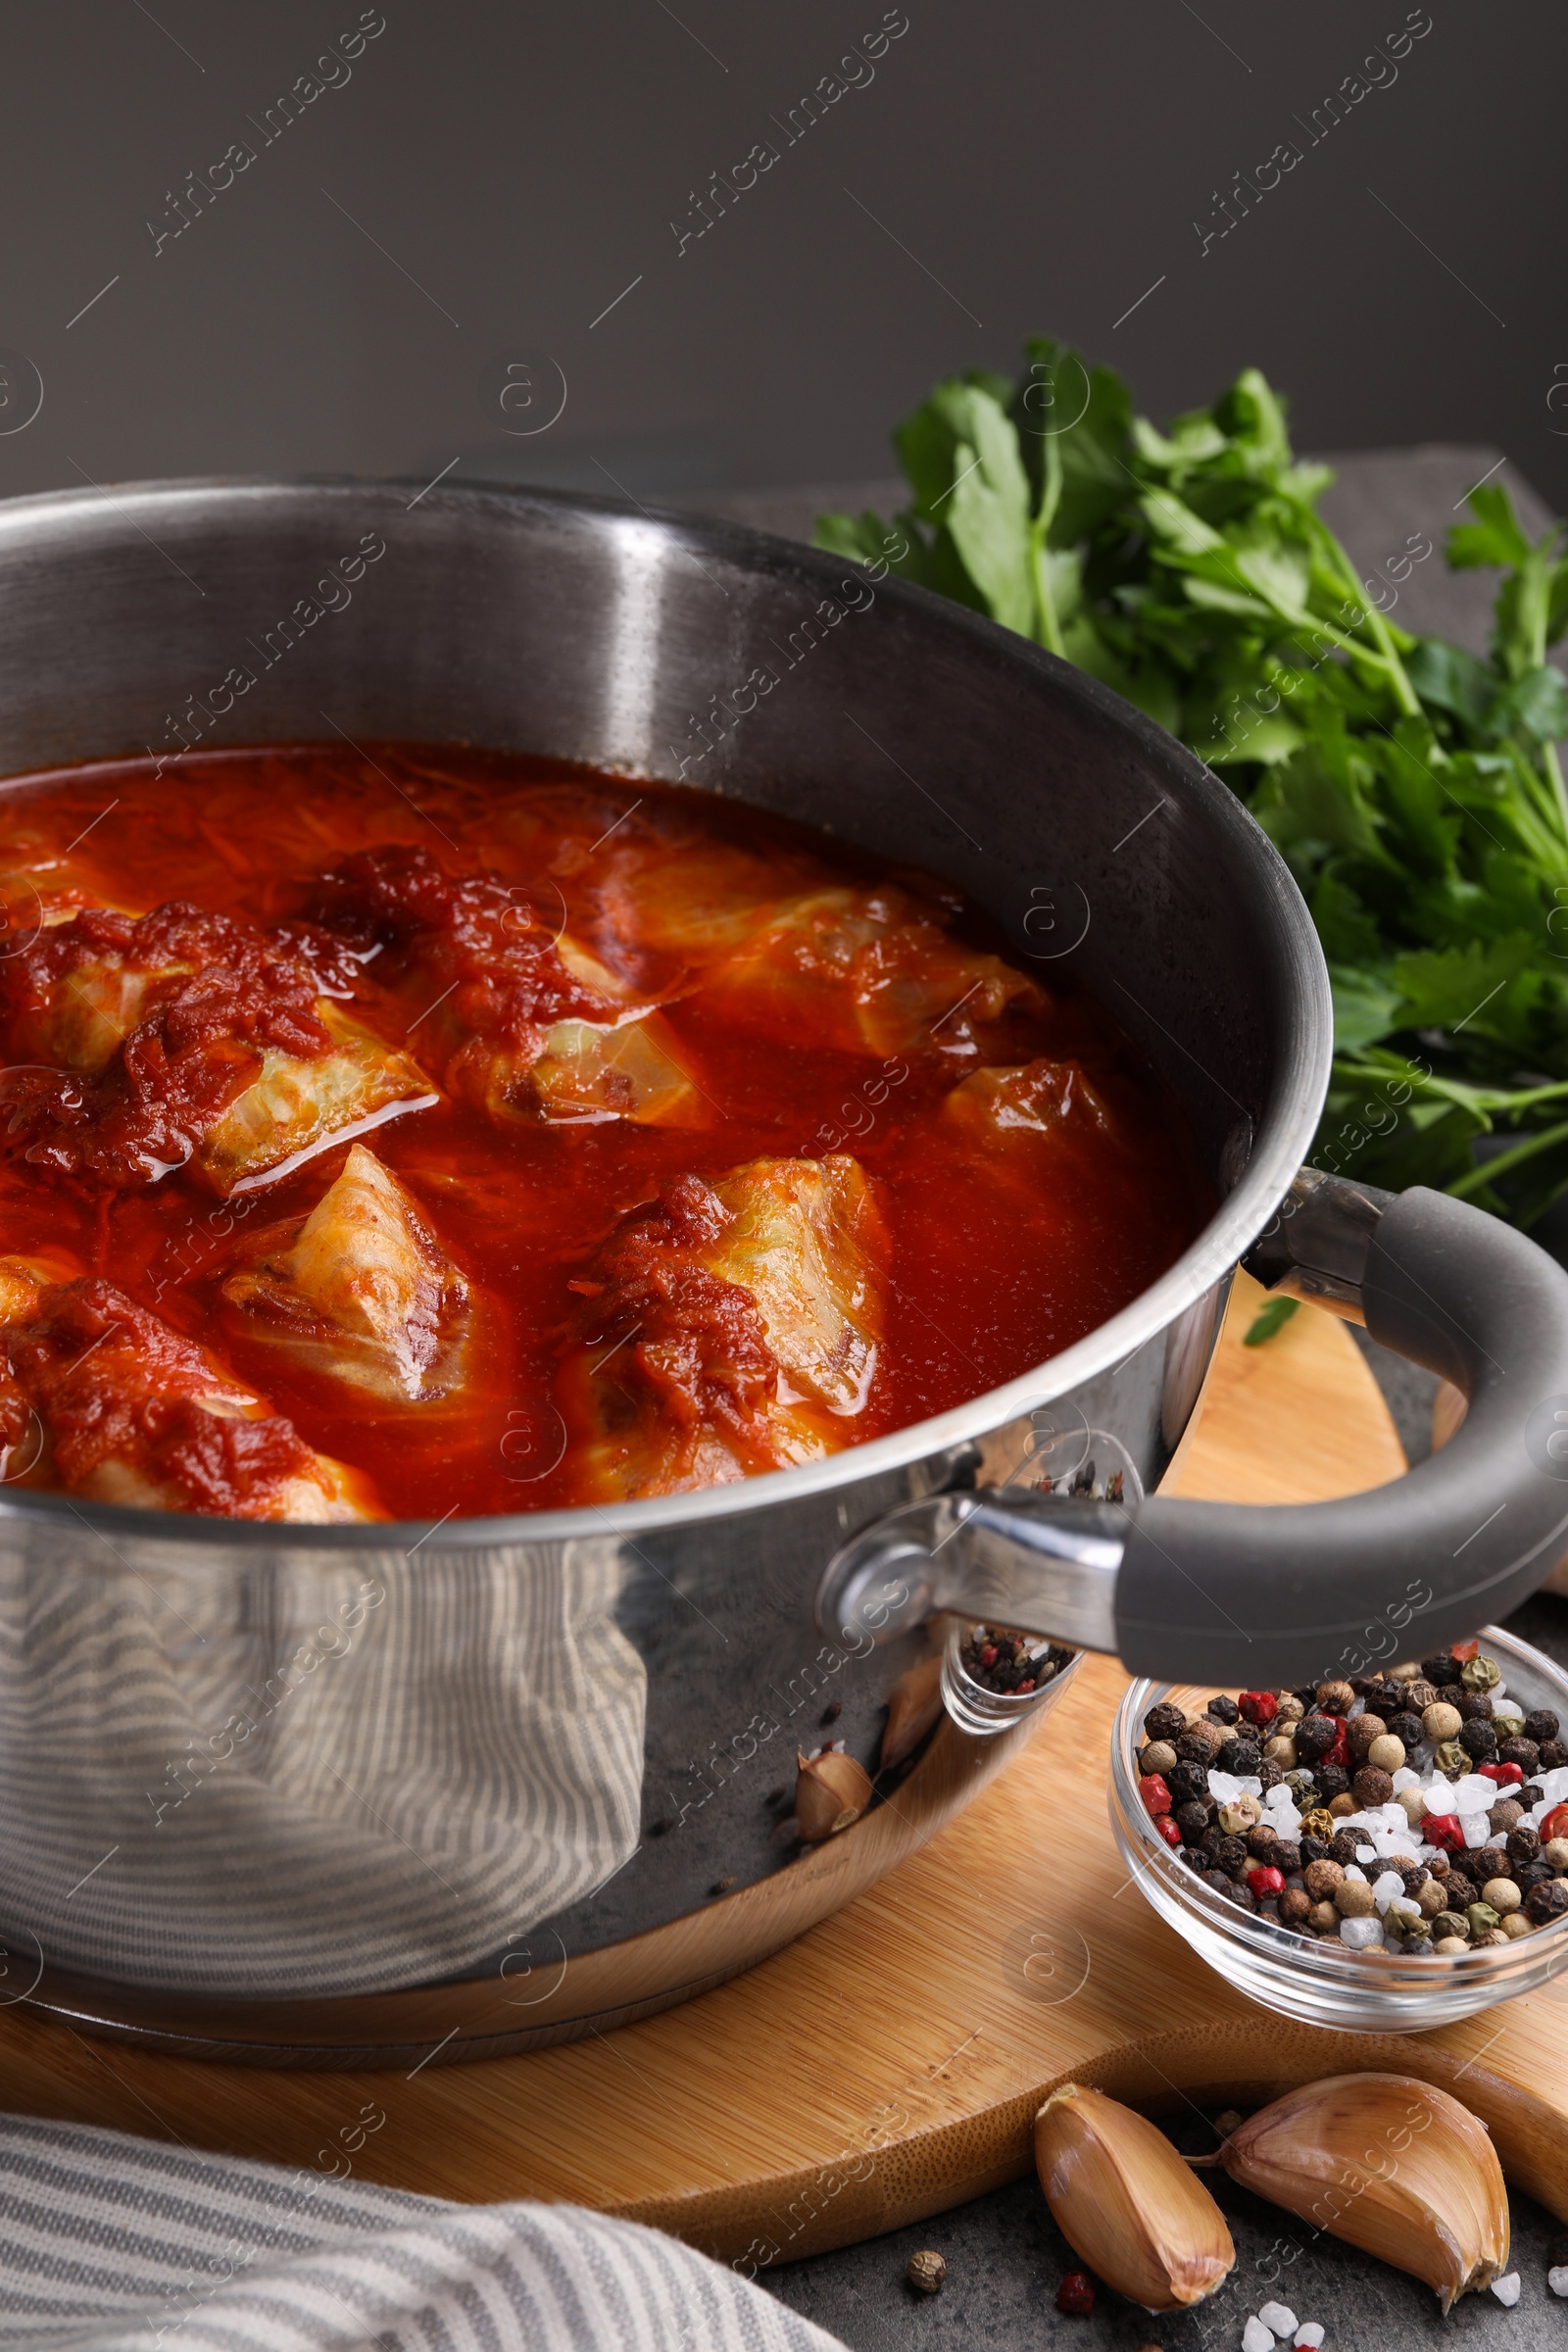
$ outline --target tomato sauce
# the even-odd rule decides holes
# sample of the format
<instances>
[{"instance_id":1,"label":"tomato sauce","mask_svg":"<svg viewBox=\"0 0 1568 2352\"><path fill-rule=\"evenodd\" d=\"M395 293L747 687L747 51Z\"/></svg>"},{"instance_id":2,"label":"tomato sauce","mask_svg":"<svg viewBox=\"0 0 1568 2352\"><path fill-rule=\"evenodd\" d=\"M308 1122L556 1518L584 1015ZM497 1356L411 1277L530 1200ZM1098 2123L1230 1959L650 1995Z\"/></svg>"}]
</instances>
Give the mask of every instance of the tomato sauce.
<instances>
[{"instance_id":1,"label":"tomato sauce","mask_svg":"<svg viewBox=\"0 0 1568 2352\"><path fill-rule=\"evenodd\" d=\"M561 1362L592 1330L593 1298L641 1248L628 1211L679 1212L690 1178L710 1186L749 1161L852 1154L870 1181L886 1242L884 1317L857 1442L958 1404L1070 1346L1148 1288L1193 1239L1214 1204L1179 1106L1095 1003L1053 976L1046 985L949 886L731 802L523 757L450 747L343 743L107 763L14 780L0 792L0 884L11 906L0 969L26 955L55 981L107 945L178 964L180 984L97 1069L55 1067L13 973L0 1127L0 1254L50 1251L215 1355L320 1451L364 1474L393 1517L416 1519L558 1507L593 1496L561 1398ZM381 1112L365 1138L468 1283L475 1320L462 1387L428 1402L389 1402L255 1345L224 1311L221 1286L258 1233L309 1213L346 1158L334 1143L230 1191L169 1143L182 1116L233 1095L224 1055L321 1054L323 1006L428 1075L424 1106ZM657 1006L658 1035L690 1083L688 1110L670 1118L576 1115L568 1072L562 1115L499 1109L497 1068L534 1066L542 1036L632 997ZM955 1116L947 1099L968 1075L1061 1064L1096 1107L1041 1174L1014 1153L1005 1103L988 1128ZM856 1032L828 934L780 933L757 966L754 942L777 906L882 890L896 911L856 954L866 1014ZM58 938L27 914L62 887L92 912ZM730 1298L731 1354L757 1379L755 1316ZM288 1446L264 1421L228 1425L227 1453ZM179 1419L167 1444L201 1446Z\"/></svg>"}]
</instances>

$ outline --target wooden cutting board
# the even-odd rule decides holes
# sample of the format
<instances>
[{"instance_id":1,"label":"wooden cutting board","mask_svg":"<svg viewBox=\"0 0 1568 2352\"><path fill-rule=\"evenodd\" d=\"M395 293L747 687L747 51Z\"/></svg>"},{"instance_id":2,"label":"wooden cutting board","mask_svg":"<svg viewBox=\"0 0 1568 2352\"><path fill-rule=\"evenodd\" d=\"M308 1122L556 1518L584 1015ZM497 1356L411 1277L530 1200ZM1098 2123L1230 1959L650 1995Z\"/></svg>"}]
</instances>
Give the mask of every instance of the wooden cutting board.
<instances>
[{"instance_id":1,"label":"wooden cutting board","mask_svg":"<svg viewBox=\"0 0 1568 2352\"><path fill-rule=\"evenodd\" d=\"M76 2120L464 2200L570 2199L659 2225L748 2270L868 2236L948 2207L1027 2169L1034 2109L1054 2082L1083 2079L1149 2107L1252 2101L1314 2075L1387 2066L1452 2087L1489 2122L1510 2177L1568 2220L1568 1987L1548 1988L1427 2037L1343 2035L1277 2018L1238 1996L1154 1917L1118 1863L1104 1813L1106 1728L1126 1680L1114 1662L1094 1657L1013 1763L936 1839L847 1908L750 1974L678 2009L568 2046L415 2073L278 2074L99 2043L16 2008L0 2010L0 2107ZM1404 1460L1377 1387L1345 1327L1308 1308L1260 1348L1241 1345L1259 1294L1240 1279L1202 1410L1170 1482L1186 1493L1283 1502L1358 1491L1399 1474Z\"/></svg>"}]
</instances>

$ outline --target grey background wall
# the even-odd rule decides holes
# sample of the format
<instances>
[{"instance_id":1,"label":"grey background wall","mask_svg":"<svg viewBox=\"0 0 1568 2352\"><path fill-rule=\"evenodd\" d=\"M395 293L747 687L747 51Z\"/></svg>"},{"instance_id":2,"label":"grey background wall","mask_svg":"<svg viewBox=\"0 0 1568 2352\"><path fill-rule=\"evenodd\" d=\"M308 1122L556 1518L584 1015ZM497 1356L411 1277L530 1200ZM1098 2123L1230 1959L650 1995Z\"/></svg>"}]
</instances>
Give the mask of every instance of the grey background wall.
<instances>
[{"instance_id":1,"label":"grey background wall","mask_svg":"<svg viewBox=\"0 0 1568 2352\"><path fill-rule=\"evenodd\" d=\"M1301 444L1345 448L1440 438L1494 441L1560 507L1568 506L1568 328L1560 125L1568 23L1555 0L1289 5L1273 0L902 0L883 55L840 68L885 16L876 0L380 0L360 54L318 70L317 59L360 22L359 0L14 0L0 35L0 344L10 348L0 427L21 423L41 377L42 410L0 437L0 495L75 482L207 471L487 472L658 492L884 472L887 426L941 371L1010 361L1024 332L1050 328L1121 365L1154 416L1202 400L1251 361L1290 392ZM1330 131L1313 112L1410 13L1432 25ZM499 402L506 362L533 353L527 423L567 398L549 430L517 437ZM760 141L778 154L750 189L698 206L715 171L728 179ZM828 74L858 79L791 139L791 110ZM1258 203L1256 170L1286 141L1301 158ZM283 126L280 97L315 74L335 79ZM235 141L255 157L219 188Z\"/></svg>"}]
</instances>

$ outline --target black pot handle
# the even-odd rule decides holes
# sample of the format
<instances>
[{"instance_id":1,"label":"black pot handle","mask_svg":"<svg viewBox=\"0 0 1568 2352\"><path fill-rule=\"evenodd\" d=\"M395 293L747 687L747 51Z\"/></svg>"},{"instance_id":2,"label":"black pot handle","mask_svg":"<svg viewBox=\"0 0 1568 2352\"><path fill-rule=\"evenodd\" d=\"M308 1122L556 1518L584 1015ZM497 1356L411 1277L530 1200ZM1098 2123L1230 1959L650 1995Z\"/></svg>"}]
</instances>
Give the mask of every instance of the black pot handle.
<instances>
[{"instance_id":1,"label":"black pot handle","mask_svg":"<svg viewBox=\"0 0 1568 2352\"><path fill-rule=\"evenodd\" d=\"M1276 1293L1312 1298L1363 1323L1379 1343L1451 1381L1469 1399L1463 1424L1446 1447L1401 1478L1370 1493L1309 1505L1255 1506L1150 1495L1132 1509L1008 1487L907 1504L847 1544L830 1565L818 1600L824 1630L889 1634L949 1607L1119 1655L1133 1673L1244 1687L1292 1687L1441 1649L1505 1614L1531 1593L1568 1549L1568 1275L1528 1239L1486 1212L1421 1187L1396 1197L1303 1169L1278 1218L1247 1262Z\"/></svg>"}]
</instances>

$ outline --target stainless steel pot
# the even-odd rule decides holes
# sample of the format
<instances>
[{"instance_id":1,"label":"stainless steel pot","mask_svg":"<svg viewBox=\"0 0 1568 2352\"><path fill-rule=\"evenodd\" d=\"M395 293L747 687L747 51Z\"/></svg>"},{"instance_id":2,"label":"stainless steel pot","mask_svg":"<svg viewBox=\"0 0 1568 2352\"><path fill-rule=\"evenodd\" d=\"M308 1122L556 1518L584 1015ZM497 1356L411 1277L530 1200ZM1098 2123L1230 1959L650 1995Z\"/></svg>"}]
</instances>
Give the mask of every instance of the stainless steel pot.
<instances>
[{"instance_id":1,"label":"stainless steel pot","mask_svg":"<svg viewBox=\"0 0 1568 2352\"><path fill-rule=\"evenodd\" d=\"M1298 1172L1314 1131L1331 1054L1330 994L1308 916L1284 864L1225 786L1099 684L959 609L789 543L583 500L469 489L196 483L23 499L0 510L0 772L139 751L305 738L464 740L556 755L726 794L946 873L994 913L1032 969L1070 971L1100 996L1184 1101L1222 1204L1181 1262L1122 1313L1050 1363L960 1409L817 1465L689 1497L427 1527L289 1529L106 1509L10 1490L0 1499L0 1901L8 1997L168 2045L284 2064L452 2059L564 2036L663 2005L757 1960L878 1876L968 1795L1021 1735L944 1726L898 1797L811 1855L788 1860L766 1799L836 1700L835 1737L874 1760L886 1694L939 1610L968 1610L1121 1653L1136 1670L1259 1683L1439 1643L1511 1605L1554 1564L1568 1521L1568 1277L1491 1219L1426 1194L1387 1198ZM1458 1382L1472 1399L1461 1437L1407 1481L1348 1504L1266 1512L1147 1499L1195 1408L1234 1264L1249 1250L1270 1280L1330 1301ZM1046 1490L1088 1458L1126 1475L1127 1508Z\"/></svg>"}]
</instances>

